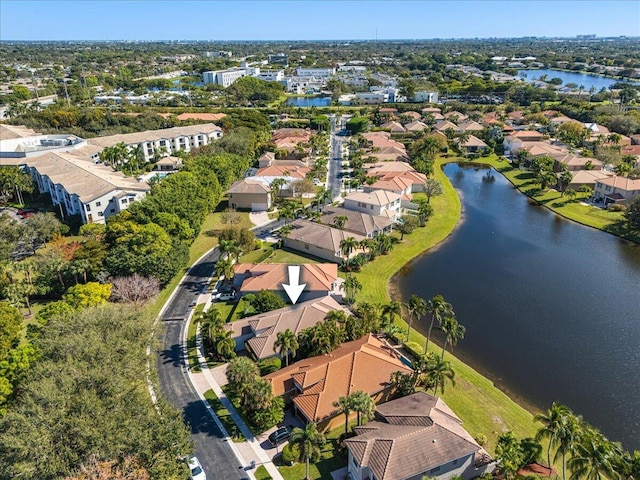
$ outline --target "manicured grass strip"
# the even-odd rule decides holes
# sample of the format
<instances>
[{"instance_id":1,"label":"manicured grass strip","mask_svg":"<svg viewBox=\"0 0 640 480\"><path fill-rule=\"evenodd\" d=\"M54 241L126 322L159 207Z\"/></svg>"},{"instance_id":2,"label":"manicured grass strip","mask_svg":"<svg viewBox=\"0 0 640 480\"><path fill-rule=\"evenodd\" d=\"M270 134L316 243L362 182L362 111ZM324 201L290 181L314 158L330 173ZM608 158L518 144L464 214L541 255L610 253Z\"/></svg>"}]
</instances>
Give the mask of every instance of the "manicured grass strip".
<instances>
[{"instance_id":1,"label":"manicured grass strip","mask_svg":"<svg viewBox=\"0 0 640 480\"><path fill-rule=\"evenodd\" d=\"M314 263L325 262L325 260L310 255L308 256L301 253L288 250L284 249L276 249L271 256L264 260L264 263L280 263L295 264Z\"/></svg>"},{"instance_id":2,"label":"manicured grass strip","mask_svg":"<svg viewBox=\"0 0 640 480\"><path fill-rule=\"evenodd\" d=\"M260 465L256 470L254 474L256 480L271 480L272 478L269 474L267 470L264 466L265 465Z\"/></svg>"},{"instance_id":3,"label":"manicured grass strip","mask_svg":"<svg viewBox=\"0 0 640 480\"><path fill-rule=\"evenodd\" d=\"M216 415L219 419L235 443L241 443L247 440L239 429L233 420L228 410L223 405L212 389L205 391L204 396ZM271 477L263 477L267 479Z\"/></svg>"},{"instance_id":4,"label":"manicured grass strip","mask_svg":"<svg viewBox=\"0 0 640 480\"><path fill-rule=\"evenodd\" d=\"M197 328L198 323L196 319L198 315L194 314L191 319L188 326L187 333L187 354L188 364L191 371L195 373L201 371L198 359L196 342ZM201 312L203 306L198 304Z\"/></svg>"}]
</instances>

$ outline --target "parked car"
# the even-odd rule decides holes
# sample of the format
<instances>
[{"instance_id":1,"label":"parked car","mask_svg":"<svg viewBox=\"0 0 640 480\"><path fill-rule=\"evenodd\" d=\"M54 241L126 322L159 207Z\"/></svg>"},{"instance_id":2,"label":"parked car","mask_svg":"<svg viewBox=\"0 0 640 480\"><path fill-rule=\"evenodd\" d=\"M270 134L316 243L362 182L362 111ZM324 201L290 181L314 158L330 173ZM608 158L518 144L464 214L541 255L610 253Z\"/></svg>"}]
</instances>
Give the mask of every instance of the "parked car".
<instances>
[{"instance_id":1,"label":"parked car","mask_svg":"<svg viewBox=\"0 0 640 480\"><path fill-rule=\"evenodd\" d=\"M216 300L219 301L231 301L235 300L236 296L236 292L234 291L230 291L232 292L222 292L217 295Z\"/></svg>"},{"instance_id":2,"label":"parked car","mask_svg":"<svg viewBox=\"0 0 640 480\"><path fill-rule=\"evenodd\" d=\"M278 445L290 439L291 433L291 428L287 426L282 426L275 431L269 435L268 439L272 446Z\"/></svg>"},{"instance_id":3,"label":"parked car","mask_svg":"<svg viewBox=\"0 0 640 480\"><path fill-rule=\"evenodd\" d=\"M188 459L188 463L190 471L190 480L206 480L206 475L199 461L196 456L193 456Z\"/></svg>"}]
</instances>

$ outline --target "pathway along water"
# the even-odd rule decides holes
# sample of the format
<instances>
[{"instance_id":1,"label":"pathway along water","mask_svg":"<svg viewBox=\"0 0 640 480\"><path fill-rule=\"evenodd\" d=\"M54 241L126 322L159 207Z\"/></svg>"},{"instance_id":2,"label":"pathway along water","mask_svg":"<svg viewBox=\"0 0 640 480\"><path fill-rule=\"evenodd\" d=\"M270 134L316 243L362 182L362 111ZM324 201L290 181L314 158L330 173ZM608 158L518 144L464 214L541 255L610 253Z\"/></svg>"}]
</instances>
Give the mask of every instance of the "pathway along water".
<instances>
[{"instance_id":1,"label":"pathway along water","mask_svg":"<svg viewBox=\"0 0 640 480\"><path fill-rule=\"evenodd\" d=\"M545 410L555 401L564 403L612 440L621 441L626 449L640 449L640 246L629 244L611 235L570 222L541 207L533 205L501 175L489 170L450 164L443 169L463 199L463 219L450 238L436 250L415 260L400 273L399 286L405 300L414 293L428 299L440 293L454 306L460 323L466 326L466 336L455 348L455 353L528 403ZM418 328L426 331L426 317Z\"/></svg>"}]
</instances>

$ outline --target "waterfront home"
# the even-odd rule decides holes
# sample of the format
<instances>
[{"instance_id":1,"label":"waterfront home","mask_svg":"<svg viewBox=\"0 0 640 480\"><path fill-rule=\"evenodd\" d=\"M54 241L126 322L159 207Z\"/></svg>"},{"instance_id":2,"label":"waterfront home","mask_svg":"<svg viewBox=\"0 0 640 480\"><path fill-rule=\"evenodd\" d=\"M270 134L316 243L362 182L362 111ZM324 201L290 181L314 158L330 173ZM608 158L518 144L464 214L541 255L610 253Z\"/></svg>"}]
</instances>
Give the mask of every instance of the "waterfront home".
<instances>
[{"instance_id":1,"label":"waterfront home","mask_svg":"<svg viewBox=\"0 0 640 480\"><path fill-rule=\"evenodd\" d=\"M412 480L425 478L447 480L455 477L467 480L491 473L495 468L495 462L470 434L462 426L462 422L442 400L423 392L419 392L377 406L374 421L353 429L356 435L345 440L345 445L348 451L348 466L349 478L356 480L372 479L381 480Z\"/></svg>"},{"instance_id":2,"label":"waterfront home","mask_svg":"<svg viewBox=\"0 0 640 480\"><path fill-rule=\"evenodd\" d=\"M393 373L398 371L407 375L413 371L402 362L399 354L385 341L376 337L371 333L359 339L345 343L331 353L301 360L289 366L262 377L270 383L274 395L283 396L287 403L292 402L296 414L306 423L312 422L317 423L319 430L324 431L344 424L344 416L338 412L333 403L343 396L347 396L357 391L364 391L377 403L387 401L393 392L390 380Z\"/></svg>"},{"instance_id":3,"label":"waterfront home","mask_svg":"<svg viewBox=\"0 0 640 480\"><path fill-rule=\"evenodd\" d=\"M367 213L349 210L339 207L327 207L322 211L322 215L320 218L320 222L326 225L334 226L337 217L347 217L342 230L353 232L364 236L368 238L374 238L381 233L391 233L394 222L390 219L386 217L374 215Z\"/></svg>"},{"instance_id":4,"label":"waterfront home","mask_svg":"<svg viewBox=\"0 0 640 480\"><path fill-rule=\"evenodd\" d=\"M401 215L401 195L390 191L380 190L375 190L370 192L354 192L344 197L344 207L345 209L368 213L379 216L385 216L396 222Z\"/></svg>"},{"instance_id":5,"label":"waterfront home","mask_svg":"<svg viewBox=\"0 0 640 480\"><path fill-rule=\"evenodd\" d=\"M288 264L247 263L234 264L234 285L240 294L255 293L265 290L277 293L286 298L285 292L282 285L289 283ZM342 280L338 276L338 266L334 263L321 263L317 264L300 264L299 282L306 284L301 300L306 300L324 297L331 295L340 295Z\"/></svg>"},{"instance_id":6,"label":"waterfront home","mask_svg":"<svg viewBox=\"0 0 640 480\"><path fill-rule=\"evenodd\" d=\"M483 153L487 151L489 147L485 142L478 138L473 135L469 135L469 138L463 141L459 139L455 139L454 141L460 149L463 152L467 154L478 153Z\"/></svg>"},{"instance_id":7,"label":"waterfront home","mask_svg":"<svg viewBox=\"0 0 640 480\"><path fill-rule=\"evenodd\" d=\"M523 147L524 144L534 142L542 142L545 136L541 133L533 130L523 130L514 132L504 137L504 144L505 154L507 155L512 152L514 152Z\"/></svg>"},{"instance_id":8,"label":"waterfront home","mask_svg":"<svg viewBox=\"0 0 640 480\"><path fill-rule=\"evenodd\" d=\"M587 186L594 190L597 182L604 179L614 176L614 174L605 170L579 170L572 173L573 177L567 189L579 190L578 189L583 186Z\"/></svg>"},{"instance_id":9,"label":"waterfront home","mask_svg":"<svg viewBox=\"0 0 640 480\"><path fill-rule=\"evenodd\" d=\"M376 190L381 190L393 192L401 195L402 199L409 201L413 198L411 194L413 182L408 179L396 176L385 180L380 179L371 185L365 185L363 189L365 193L370 193Z\"/></svg>"},{"instance_id":10,"label":"waterfront home","mask_svg":"<svg viewBox=\"0 0 640 480\"><path fill-rule=\"evenodd\" d=\"M345 307L341 305L332 296L323 297L299 302L294 305L289 305L283 308L241 319L224 325L225 330L232 332L231 336L236 342L236 351L247 350L255 359L260 360L271 357L278 356L278 350L275 344L279 333L290 329L297 336L303 329L312 327L323 321L329 312L336 311L343 311L348 317L352 313Z\"/></svg>"},{"instance_id":11,"label":"waterfront home","mask_svg":"<svg viewBox=\"0 0 640 480\"><path fill-rule=\"evenodd\" d=\"M266 211L270 209L272 204L271 191L266 182L249 178L234 182L227 191L229 206L234 209L257 211Z\"/></svg>"},{"instance_id":12,"label":"waterfront home","mask_svg":"<svg viewBox=\"0 0 640 480\"><path fill-rule=\"evenodd\" d=\"M636 196L640 195L640 179L635 180L625 177L615 175L615 176L597 181L594 191L594 199L604 201L605 205L612 203L630 203Z\"/></svg>"},{"instance_id":13,"label":"waterfront home","mask_svg":"<svg viewBox=\"0 0 640 480\"><path fill-rule=\"evenodd\" d=\"M291 223L292 230L283 239L283 243L285 247L310 255L315 256L336 263L340 264L345 260L340 244L345 239L351 237L358 241L367 238L361 235L305 220L297 220ZM355 250L349 254L349 258L358 254L359 252Z\"/></svg>"}]
</instances>

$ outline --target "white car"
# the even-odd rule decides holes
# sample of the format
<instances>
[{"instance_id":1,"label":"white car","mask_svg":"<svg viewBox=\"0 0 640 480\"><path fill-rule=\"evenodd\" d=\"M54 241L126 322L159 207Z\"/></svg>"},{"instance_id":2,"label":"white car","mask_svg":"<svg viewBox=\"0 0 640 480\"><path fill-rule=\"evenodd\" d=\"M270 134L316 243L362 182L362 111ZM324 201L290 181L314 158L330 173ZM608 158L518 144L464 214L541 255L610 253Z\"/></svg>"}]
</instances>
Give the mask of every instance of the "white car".
<instances>
[{"instance_id":1,"label":"white car","mask_svg":"<svg viewBox=\"0 0 640 480\"><path fill-rule=\"evenodd\" d=\"M206 475L197 457L193 456L189 458L188 463L190 471L190 480L206 480Z\"/></svg>"}]
</instances>

